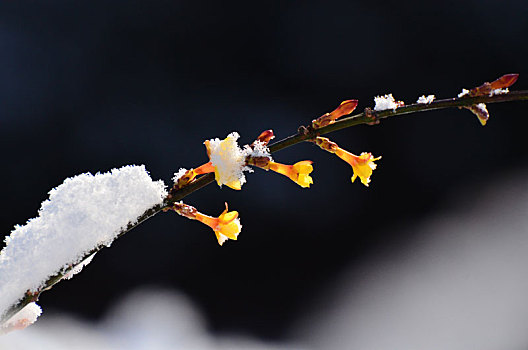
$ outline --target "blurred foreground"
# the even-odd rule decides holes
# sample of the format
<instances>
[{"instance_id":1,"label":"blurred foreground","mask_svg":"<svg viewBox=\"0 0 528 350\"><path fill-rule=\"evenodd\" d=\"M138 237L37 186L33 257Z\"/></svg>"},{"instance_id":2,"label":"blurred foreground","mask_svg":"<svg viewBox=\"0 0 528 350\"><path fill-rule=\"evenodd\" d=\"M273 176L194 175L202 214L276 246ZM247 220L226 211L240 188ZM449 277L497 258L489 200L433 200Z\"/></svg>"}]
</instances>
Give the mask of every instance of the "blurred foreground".
<instances>
[{"instance_id":1,"label":"blurred foreground","mask_svg":"<svg viewBox=\"0 0 528 350\"><path fill-rule=\"evenodd\" d=\"M281 343L269 343L245 335L227 334L213 334L208 330L207 321L189 299L177 293L157 288L143 288L125 296L99 323L90 323L64 315L48 312L34 325L25 330L11 333L0 338L0 348L21 350L104 349L291 349L381 349L401 350L422 349L479 350L524 349L528 348L528 276L525 272L528 264L528 181L524 172L486 186L476 186L450 199L450 208L411 227L394 228L393 240L360 264L351 267L320 295L315 305L306 306L305 311L294 323L289 337Z\"/></svg>"}]
</instances>

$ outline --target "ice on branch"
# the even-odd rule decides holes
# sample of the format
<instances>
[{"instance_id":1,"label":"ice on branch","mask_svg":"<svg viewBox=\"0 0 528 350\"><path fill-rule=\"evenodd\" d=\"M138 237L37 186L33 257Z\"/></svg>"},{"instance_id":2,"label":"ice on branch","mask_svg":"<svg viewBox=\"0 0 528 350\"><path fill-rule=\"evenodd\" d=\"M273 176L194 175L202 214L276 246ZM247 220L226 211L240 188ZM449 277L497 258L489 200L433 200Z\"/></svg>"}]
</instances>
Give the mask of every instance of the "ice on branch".
<instances>
[{"instance_id":1,"label":"ice on branch","mask_svg":"<svg viewBox=\"0 0 528 350\"><path fill-rule=\"evenodd\" d=\"M420 104L428 104L432 103L435 99L436 98L435 95L427 95L429 96L422 95L422 96L418 98L417 103Z\"/></svg>"},{"instance_id":2,"label":"ice on branch","mask_svg":"<svg viewBox=\"0 0 528 350\"><path fill-rule=\"evenodd\" d=\"M223 141L217 138L204 141L207 149L207 153L214 168L215 178L219 186L225 185L236 190L240 190L242 185L246 182L244 171L253 171L248 167L246 165L246 159L247 153L239 147L237 141L240 135L236 132L232 132Z\"/></svg>"},{"instance_id":3,"label":"ice on branch","mask_svg":"<svg viewBox=\"0 0 528 350\"><path fill-rule=\"evenodd\" d=\"M374 97L375 104L374 111L379 111L388 110L390 109L395 110L399 107L403 106L405 102L401 101L395 101L394 96L393 98L392 94L386 94L388 95Z\"/></svg>"},{"instance_id":4,"label":"ice on branch","mask_svg":"<svg viewBox=\"0 0 528 350\"><path fill-rule=\"evenodd\" d=\"M23 297L27 291L38 292L43 288L46 280L58 273L63 273L82 262L82 266L90 262L84 258L96 247L109 246L112 242L128 224L133 223L148 209L162 202L167 193L163 181L153 181L143 166L126 166L119 169L114 169L110 172L94 175L87 173L66 179L63 183L49 192L49 199L43 202L36 218L31 219L23 226L17 226L5 240L6 245L0 253L0 317L5 316L6 311Z\"/></svg>"},{"instance_id":5,"label":"ice on branch","mask_svg":"<svg viewBox=\"0 0 528 350\"><path fill-rule=\"evenodd\" d=\"M10 331L23 329L30 325L34 323L41 314L42 310L39 305L33 302L27 305L14 315L10 318L2 325L0 325L0 335L10 332Z\"/></svg>"}]
</instances>

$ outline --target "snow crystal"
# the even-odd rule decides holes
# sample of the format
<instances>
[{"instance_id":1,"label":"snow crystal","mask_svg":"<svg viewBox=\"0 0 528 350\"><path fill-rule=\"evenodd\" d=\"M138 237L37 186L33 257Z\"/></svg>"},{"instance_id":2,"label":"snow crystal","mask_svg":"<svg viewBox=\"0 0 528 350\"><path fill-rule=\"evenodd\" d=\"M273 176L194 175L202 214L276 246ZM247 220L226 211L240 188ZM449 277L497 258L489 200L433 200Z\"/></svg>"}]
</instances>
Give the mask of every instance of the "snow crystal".
<instances>
[{"instance_id":1,"label":"snow crystal","mask_svg":"<svg viewBox=\"0 0 528 350\"><path fill-rule=\"evenodd\" d=\"M0 334L16 329L22 329L34 323L41 314L43 310L35 302L31 302L10 318L2 325L0 327Z\"/></svg>"},{"instance_id":2,"label":"snow crystal","mask_svg":"<svg viewBox=\"0 0 528 350\"><path fill-rule=\"evenodd\" d=\"M88 257L75 266L63 276L63 279L70 279L75 275L81 272L83 268L89 264L93 259L96 253L93 253Z\"/></svg>"},{"instance_id":3,"label":"snow crystal","mask_svg":"<svg viewBox=\"0 0 528 350\"><path fill-rule=\"evenodd\" d=\"M143 166L126 166L106 173L94 175L87 173L66 179L63 183L49 192L49 199L43 202L36 218L31 219L23 226L17 226L5 240L6 245L0 253L0 316L4 315L8 308L18 302L28 290L33 291L39 290L48 278L70 266L78 264L91 250L102 245L109 246L123 228L132 223L149 208L162 202L166 194L165 186L162 181L153 181Z\"/></svg>"},{"instance_id":4,"label":"snow crystal","mask_svg":"<svg viewBox=\"0 0 528 350\"><path fill-rule=\"evenodd\" d=\"M387 95L374 97L375 105L374 110L377 111L381 111L390 109L395 110L401 105L398 102L397 103L391 93Z\"/></svg>"},{"instance_id":5,"label":"snow crystal","mask_svg":"<svg viewBox=\"0 0 528 350\"><path fill-rule=\"evenodd\" d=\"M185 175L188 170L184 168L180 168L178 172L174 173L174 175L172 179L173 183L177 183L180 178L184 175Z\"/></svg>"},{"instance_id":6,"label":"snow crystal","mask_svg":"<svg viewBox=\"0 0 528 350\"><path fill-rule=\"evenodd\" d=\"M494 89L489 92L489 96L499 95L503 94L507 94L509 93L509 89L507 88L501 88L497 89ZM462 92L458 94L459 99L460 98L469 94L469 90L465 89L462 89Z\"/></svg>"},{"instance_id":7,"label":"snow crystal","mask_svg":"<svg viewBox=\"0 0 528 350\"><path fill-rule=\"evenodd\" d=\"M215 172L217 183L221 186L224 184L228 185L228 184L239 181L242 186L246 181L243 171L247 171L252 170L245 164L246 154L238 145L237 140L240 135L236 132L232 132L224 140L220 140L217 138L208 140L208 148L210 152L210 160L217 171Z\"/></svg>"},{"instance_id":8,"label":"snow crystal","mask_svg":"<svg viewBox=\"0 0 528 350\"><path fill-rule=\"evenodd\" d=\"M422 96L418 98L417 103L420 104L428 104L432 103L435 99L436 98L435 95L427 95L429 96L422 95Z\"/></svg>"},{"instance_id":9,"label":"snow crystal","mask_svg":"<svg viewBox=\"0 0 528 350\"><path fill-rule=\"evenodd\" d=\"M270 157L271 159L271 155L266 143L265 143L258 140L253 143L251 147L247 145L246 145L244 149L244 153L248 156L255 157Z\"/></svg>"},{"instance_id":10,"label":"snow crystal","mask_svg":"<svg viewBox=\"0 0 528 350\"><path fill-rule=\"evenodd\" d=\"M461 93L458 94L459 99L460 98L469 94L469 90L463 88Z\"/></svg>"},{"instance_id":11,"label":"snow crystal","mask_svg":"<svg viewBox=\"0 0 528 350\"><path fill-rule=\"evenodd\" d=\"M505 94L509 93L509 89L507 88L501 89L503 88L498 88L500 89L495 89L490 92L490 96L497 95Z\"/></svg>"}]
</instances>

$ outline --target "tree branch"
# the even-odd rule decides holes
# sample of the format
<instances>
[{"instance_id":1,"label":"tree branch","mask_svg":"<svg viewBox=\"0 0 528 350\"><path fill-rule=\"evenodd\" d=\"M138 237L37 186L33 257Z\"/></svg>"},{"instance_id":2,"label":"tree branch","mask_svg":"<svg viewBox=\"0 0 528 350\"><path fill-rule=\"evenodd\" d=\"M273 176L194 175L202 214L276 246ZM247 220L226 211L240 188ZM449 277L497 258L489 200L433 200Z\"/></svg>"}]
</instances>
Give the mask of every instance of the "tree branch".
<instances>
[{"instance_id":1,"label":"tree branch","mask_svg":"<svg viewBox=\"0 0 528 350\"><path fill-rule=\"evenodd\" d=\"M467 96L456 98L437 100L429 104L414 104L400 107L394 110L386 110L375 112L368 109L364 112L346 117L319 129L314 129L310 126L299 128L298 133L285 138L279 141L269 145L269 151L273 153L307 140L313 139L317 136L327 134L339 130L362 124L370 124L378 120L401 115L450 108L457 108L468 107L481 103L496 103L528 100L528 90L514 91L504 94L469 97ZM160 204L148 209L139 217L135 223L129 223L119 234L116 239L122 236L148 219L194 192L214 181L214 173L204 175L180 189L174 192ZM0 321L0 325L28 304L37 300L42 292L51 288L63 278L74 267L72 266L49 278L41 290L35 293L27 292L21 301L9 309ZM83 260L93 254L101 250L106 245L100 245L87 253Z\"/></svg>"}]
</instances>

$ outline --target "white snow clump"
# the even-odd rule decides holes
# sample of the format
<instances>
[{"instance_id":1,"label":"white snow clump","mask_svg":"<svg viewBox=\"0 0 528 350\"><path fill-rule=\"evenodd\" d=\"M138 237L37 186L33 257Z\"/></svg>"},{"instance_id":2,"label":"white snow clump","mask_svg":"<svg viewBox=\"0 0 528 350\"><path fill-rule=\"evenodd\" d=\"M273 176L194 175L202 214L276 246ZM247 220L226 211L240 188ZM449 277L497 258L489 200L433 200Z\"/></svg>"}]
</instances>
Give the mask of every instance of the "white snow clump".
<instances>
[{"instance_id":1,"label":"white snow clump","mask_svg":"<svg viewBox=\"0 0 528 350\"><path fill-rule=\"evenodd\" d=\"M390 109L395 110L400 106L395 100L392 94L386 94L388 95L374 97L375 105L374 110L377 111L381 111Z\"/></svg>"},{"instance_id":2,"label":"white snow clump","mask_svg":"<svg viewBox=\"0 0 528 350\"><path fill-rule=\"evenodd\" d=\"M428 104L432 103L435 99L436 98L435 95L427 95L429 96L422 95L422 96L418 98L417 103L420 104Z\"/></svg>"},{"instance_id":3,"label":"white snow clump","mask_svg":"<svg viewBox=\"0 0 528 350\"><path fill-rule=\"evenodd\" d=\"M251 147L247 145L245 146L244 151L246 155L246 156L257 157L269 157L271 160L271 155L269 149L265 143L261 141L257 140L252 144L252 146Z\"/></svg>"},{"instance_id":4,"label":"white snow clump","mask_svg":"<svg viewBox=\"0 0 528 350\"><path fill-rule=\"evenodd\" d=\"M173 183L177 183L178 181L188 170L184 168L180 168L178 172L174 173L174 175L172 179Z\"/></svg>"},{"instance_id":5,"label":"white snow clump","mask_svg":"<svg viewBox=\"0 0 528 350\"><path fill-rule=\"evenodd\" d=\"M469 90L468 90L464 88L463 88L461 92L461 93L458 94L459 99L460 98L469 94Z\"/></svg>"},{"instance_id":6,"label":"white snow clump","mask_svg":"<svg viewBox=\"0 0 528 350\"><path fill-rule=\"evenodd\" d=\"M36 218L31 219L23 226L17 226L5 240L6 245L0 253L0 317L4 316L7 310L24 296L27 291L35 292L42 288L46 280L69 267L79 264L93 248L104 245L108 246L128 224L133 223L148 209L162 202L167 193L163 181L153 181L143 166L127 166L104 173L91 174L86 173L67 179L60 185L49 192L49 198L43 202ZM81 267L87 264L90 260L84 260Z\"/></svg>"},{"instance_id":7,"label":"white snow clump","mask_svg":"<svg viewBox=\"0 0 528 350\"><path fill-rule=\"evenodd\" d=\"M498 88L500 89L495 89L490 92L490 96L505 94L509 93L509 89L507 88L501 89L503 88Z\"/></svg>"},{"instance_id":8,"label":"white snow clump","mask_svg":"<svg viewBox=\"0 0 528 350\"><path fill-rule=\"evenodd\" d=\"M35 302L31 302L10 318L2 325L0 325L0 335L7 333L14 330L26 328L28 326L34 323L41 314L43 310Z\"/></svg>"}]
</instances>

